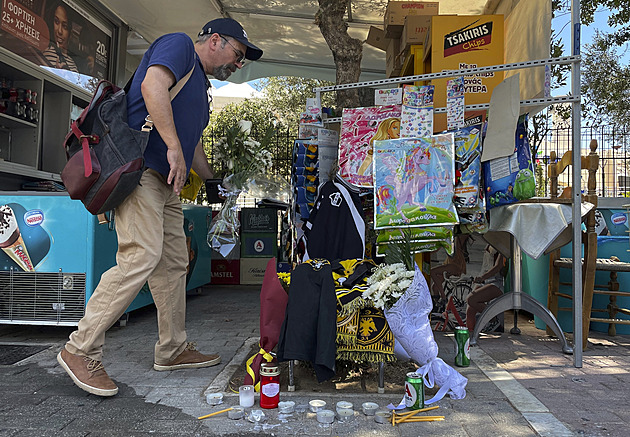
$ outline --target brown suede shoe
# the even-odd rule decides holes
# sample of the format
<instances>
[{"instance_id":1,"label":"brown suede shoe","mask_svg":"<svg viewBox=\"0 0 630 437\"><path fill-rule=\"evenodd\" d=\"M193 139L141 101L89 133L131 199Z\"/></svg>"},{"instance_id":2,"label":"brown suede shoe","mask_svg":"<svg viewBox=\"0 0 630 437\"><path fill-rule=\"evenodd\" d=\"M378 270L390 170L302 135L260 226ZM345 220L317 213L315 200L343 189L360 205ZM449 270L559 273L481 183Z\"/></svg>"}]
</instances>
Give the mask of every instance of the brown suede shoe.
<instances>
[{"instance_id":1,"label":"brown suede shoe","mask_svg":"<svg viewBox=\"0 0 630 437\"><path fill-rule=\"evenodd\" d=\"M78 387L90 393L100 396L112 396L118 394L118 388L105 371L102 362L70 353L64 348L57 356L57 360Z\"/></svg>"},{"instance_id":2,"label":"brown suede shoe","mask_svg":"<svg viewBox=\"0 0 630 437\"><path fill-rule=\"evenodd\" d=\"M189 368L200 368L213 366L219 364L221 360L220 356L215 354L211 355L205 355L196 350L194 343L189 342L183 352L171 362L163 365L154 363L153 369L159 371L165 371Z\"/></svg>"}]
</instances>

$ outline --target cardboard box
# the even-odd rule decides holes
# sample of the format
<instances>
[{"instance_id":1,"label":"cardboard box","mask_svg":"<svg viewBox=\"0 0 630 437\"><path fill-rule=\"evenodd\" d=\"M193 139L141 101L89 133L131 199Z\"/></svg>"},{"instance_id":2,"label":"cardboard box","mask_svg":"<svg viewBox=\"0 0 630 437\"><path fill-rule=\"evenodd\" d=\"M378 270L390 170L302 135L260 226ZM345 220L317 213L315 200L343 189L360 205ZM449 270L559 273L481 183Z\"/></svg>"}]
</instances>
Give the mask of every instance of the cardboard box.
<instances>
[{"instance_id":1,"label":"cardboard box","mask_svg":"<svg viewBox=\"0 0 630 437\"><path fill-rule=\"evenodd\" d=\"M275 257L277 254L277 234L274 232L261 232L253 233L251 232L247 233L243 232L241 235L241 258L258 257L266 257L264 258Z\"/></svg>"},{"instance_id":2,"label":"cardboard box","mask_svg":"<svg viewBox=\"0 0 630 437\"><path fill-rule=\"evenodd\" d=\"M270 257L265 258L241 258L240 263L240 284L245 285L258 285L263 283L265 273L267 264L269 261Z\"/></svg>"},{"instance_id":3,"label":"cardboard box","mask_svg":"<svg viewBox=\"0 0 630 437\"><path fill-rule=\"evenodd\" d=\"M410 16L405 17L405 22L402 33L401 42L401 50L405 50L410 46L424 44L426 36L431 25L431 16Z\"/></svg>"},{"instance_id":4,"label":"cardboard box","mask_svg":"<svg viewBox=\"0 0 630 437\"><path fill-rule=\"evenodd\" d=\"M217 259L211 259L211 284L230 285L236 285L240 284L240 259L233 260Z\"/></svg>"},{"instance_id":5,"label":"cardboard box","mask_svg":"<svg viewBox=\"0 0 630 437\"><path fill-rule=\"evenodd\" d=\"M277 209L271 208L243 208L241 211L241 230L244 232L272 232L277 233L278 229L278 213Z\"/></svg>"},{"instance_id":6,"label":"cardboard box","mask_svg":"<svg viewBox=\"0 0 630 437\"><path fill-rule=\"evenodd\" d=\"M384 19L385 34L387 38L399 38L401 35L403 30L405 17L411 15L420 15L431 16L439 14L439 2L418 2L396 1L390 1L387 6Z\"/></svg>"},{"instance_id":7,"label":"cardboard box","mask_svg":"<svg viewBox=\"0 0 630 437\"><path fill-rule=\"evenodd\" d=\"M384 51L387 49L388 41L385 36L385 32L384 30L374 26L370 26L368 36L366 42L367 44Z\"/></svg>"},{"instance_id":8,"label":"cardboard box","mask_svg":"<svg viewBox=\"0 0 630 437\"><path fill-rule=\"evenodd\" d=\"M400 69L401 67L399 62L400 60L400 39L390 39L388 45L386 52L386 73L387 77L391 77L400 73Z\"/></svg>"}]
</instances>

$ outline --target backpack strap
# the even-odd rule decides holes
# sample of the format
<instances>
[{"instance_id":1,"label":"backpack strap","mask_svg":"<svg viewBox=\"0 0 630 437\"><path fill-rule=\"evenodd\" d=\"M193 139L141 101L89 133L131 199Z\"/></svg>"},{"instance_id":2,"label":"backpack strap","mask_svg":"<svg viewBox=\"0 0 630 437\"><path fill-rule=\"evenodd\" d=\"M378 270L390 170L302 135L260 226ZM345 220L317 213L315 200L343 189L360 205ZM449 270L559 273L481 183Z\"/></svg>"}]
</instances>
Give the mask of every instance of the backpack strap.
<instances>
[{"instance_id":1,"label":"backpack strap","mask_svg":"<svg viewBox=\"0 0 630 437\"><path fill-rule=\"evenodd\" d=\"M170 89L169 93L171 102L176 96L179 92L184 86L192 75L193 71L194 71L195 65L193 65L192 69ZM145 118L145 122L141 130L145 132L150 132L153 127L153 122L149 113Z\"/></svg>"}]
</instances>

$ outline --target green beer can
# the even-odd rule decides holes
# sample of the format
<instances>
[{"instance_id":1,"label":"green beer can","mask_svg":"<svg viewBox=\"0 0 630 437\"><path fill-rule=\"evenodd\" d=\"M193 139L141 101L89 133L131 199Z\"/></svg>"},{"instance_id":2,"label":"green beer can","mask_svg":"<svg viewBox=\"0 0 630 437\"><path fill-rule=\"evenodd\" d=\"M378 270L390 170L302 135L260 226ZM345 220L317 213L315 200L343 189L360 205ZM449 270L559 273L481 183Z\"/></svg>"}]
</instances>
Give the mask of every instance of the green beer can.
<instances>
[{"instance_id":1,"label":"green beer can","mask_svg":"<svg viewBox=\"0 0 630 437\"><path fill-rule=\"evenodd\" d=\"M460 367L468 367L470 364L470 344L469 333L468 328L460 326L455 328L455 337L456 349L455 364Z\"/></svg>"},{"instance_id":2,"label":"green beer can","mask_svg":"<svg viewBox=\"0 0 630 437\"><path fill-rule=\"evenodd\" d=\"M406 407L412 410L416 410L424 408L424 384L422 375L412 372L406 374L405 387L405 393L404 398Z\"/></svg>"}]
</instances>

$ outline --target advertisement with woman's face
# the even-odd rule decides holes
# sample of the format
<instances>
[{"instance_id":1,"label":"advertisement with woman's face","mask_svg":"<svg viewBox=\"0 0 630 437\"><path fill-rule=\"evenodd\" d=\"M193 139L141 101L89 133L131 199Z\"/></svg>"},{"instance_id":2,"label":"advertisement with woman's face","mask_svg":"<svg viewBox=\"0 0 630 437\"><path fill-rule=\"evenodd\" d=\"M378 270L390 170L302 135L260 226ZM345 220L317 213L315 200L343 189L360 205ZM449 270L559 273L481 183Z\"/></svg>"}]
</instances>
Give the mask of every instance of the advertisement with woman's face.
<instances>
[{"instance_id":1,"label":"advertisement with woman's face","mask_svg":"<svg viewBox=\"0 0 630 437\"><path fill-rule=\"evenodd\" d=\"M69 78L63 71L73 72L98 79L108 79L110 52L113 26L95 17L84 9L78 2L71 0L1 0L2 18L0 24L0 45L30 61L53 70L64 77Z\"/></svg>"}]
</instances>

